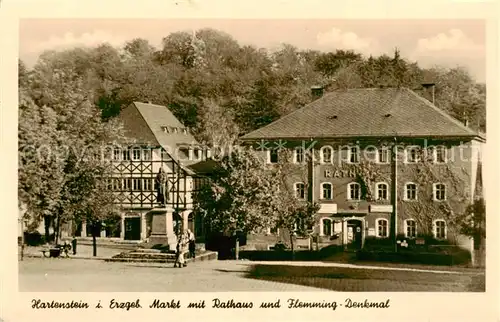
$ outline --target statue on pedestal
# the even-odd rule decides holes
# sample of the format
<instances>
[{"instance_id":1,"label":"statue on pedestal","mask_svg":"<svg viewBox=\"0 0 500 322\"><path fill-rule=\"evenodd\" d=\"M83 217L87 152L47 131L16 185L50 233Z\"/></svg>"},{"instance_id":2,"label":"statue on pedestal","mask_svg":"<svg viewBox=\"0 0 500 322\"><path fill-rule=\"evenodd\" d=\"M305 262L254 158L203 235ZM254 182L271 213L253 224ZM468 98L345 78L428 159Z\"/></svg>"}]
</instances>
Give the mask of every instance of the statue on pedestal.
<instances>
[{"instance_id":1,"label":"statue on pedestal","mask_svg":"<svg viewBox=\"0 0 500 322\"><path fill-rule=\"evenodd\" d=\"M157 194L157 202L161 204L163 207L166 203L166 196L165 192L166 184L166 176L162 168L161 167L155 179L155 183Z\"/></svg>"}]
</instances>

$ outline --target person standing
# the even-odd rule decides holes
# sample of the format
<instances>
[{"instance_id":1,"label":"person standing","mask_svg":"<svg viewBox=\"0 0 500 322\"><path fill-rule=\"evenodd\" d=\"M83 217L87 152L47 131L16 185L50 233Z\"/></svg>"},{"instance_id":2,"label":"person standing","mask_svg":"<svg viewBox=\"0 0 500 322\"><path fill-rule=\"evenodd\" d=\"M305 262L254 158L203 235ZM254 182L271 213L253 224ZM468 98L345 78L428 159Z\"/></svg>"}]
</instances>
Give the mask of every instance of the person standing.
<instances>
[{"instance_id":1,"label":"person standing","mask_svg":"<svg viewBox=\"0 0 500 322\"><path fill-rule=\"evenodd\" d=\"M188 240L189 246L189 250L190 258L195 258L195 254L196 246L195 237L193 233L193 232L188 229L188 233L189 241Z\"/></svg>"}]
</instances>

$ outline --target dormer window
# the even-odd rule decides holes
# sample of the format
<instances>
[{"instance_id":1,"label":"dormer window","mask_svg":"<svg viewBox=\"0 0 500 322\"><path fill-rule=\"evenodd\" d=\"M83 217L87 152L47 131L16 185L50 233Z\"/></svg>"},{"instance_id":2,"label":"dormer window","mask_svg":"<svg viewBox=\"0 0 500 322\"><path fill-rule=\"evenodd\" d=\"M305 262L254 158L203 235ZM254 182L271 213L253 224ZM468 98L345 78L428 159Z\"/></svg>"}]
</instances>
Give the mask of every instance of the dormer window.
<instances>
[{"instance_id":1,"label":"dormer window","mask_svg":"<svg viewBox=\"0 0 500 322\"><path fill-rule=\"evenodd\" d=\"M163 126L162 129L165 133L170 133L169 127L167 126Z\"/></svg>"},{"instance_id":2,"label":"dormer window","mask_svg":"<svg viewBox=\"0 0 500 322\"><path fill-rule=\"evenodd\" d=\"M188 132L187 128L183 128L182 133L183 131L183 134L187 135L188 133Z\"/></svg>"},{"instance_id":3,"label":"dormer window","mask_svg":"<svg viewBox=\"0 0 500 322\"><path fill-rule=\"evenodd\" d=\"M173 127L173 129L172 127L173 133L178 133L178 129L179 130L177 127Z\"/></svg>"}]
</instances>

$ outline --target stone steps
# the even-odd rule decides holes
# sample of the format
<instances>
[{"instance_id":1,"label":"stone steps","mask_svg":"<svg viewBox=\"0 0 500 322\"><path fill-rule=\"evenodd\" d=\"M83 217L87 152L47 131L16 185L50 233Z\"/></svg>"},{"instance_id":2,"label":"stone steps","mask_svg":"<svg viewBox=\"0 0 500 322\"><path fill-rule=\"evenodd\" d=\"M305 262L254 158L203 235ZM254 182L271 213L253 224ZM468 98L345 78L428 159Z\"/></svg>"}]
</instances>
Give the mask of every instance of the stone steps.
<instances>
[{"instance_id":1,"label":"stone steps","mask_svg":"<svg viewBox=\"0 0 500 322\"><path fill-rule=\"evenodd\" d=\"M156 252L155 249L153 253L151 249L144 249L144 250L128 252L124 252L105 260L111 262L130 262L153 263L171 263L175 262L175 253L166 253ZM217 252L208 251L198 255L194 258L187 258L185 262L190 262L210 260L216 260L218 256Z\"/></svg>"}]
</instances>

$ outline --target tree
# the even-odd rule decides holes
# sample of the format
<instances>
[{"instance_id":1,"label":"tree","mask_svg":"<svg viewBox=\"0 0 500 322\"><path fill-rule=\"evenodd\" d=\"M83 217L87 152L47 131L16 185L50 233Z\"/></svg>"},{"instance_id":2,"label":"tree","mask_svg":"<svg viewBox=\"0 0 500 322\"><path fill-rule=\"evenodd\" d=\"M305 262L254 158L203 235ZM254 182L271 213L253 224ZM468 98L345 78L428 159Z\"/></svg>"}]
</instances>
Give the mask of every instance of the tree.
<instances>
[{"instance_id":1,"label":"tree","mask_svg":"<svg viewBox=\"0 0 500 322\"><path fill-rule=\"evenodd\" d=\"M307 236L311 227L313 227L315 220L315 215L319 209L319 204L315 202L300 200L289 179L289 175L294 172L290 163L292 155L291 150L279 149L279 161L273 173L273 185L280 187L274 195L273 193L270 205L273 215L273 223L274 227L284 229L288 233L292 254L292 258L294 258L294 238L297 236ZM312 162L312 151L308 151L308 162ZM307 179L302 178L302 181L307 182ZM309 188L307 183L305 189ZM302 165L304 168L308 165Z\"/></svg>"},{"instance_id":2,"label":"tree","mask_svg":"<svg viewBox=\"0 0 500 322\"><path fill-rule=\"evenodd\" d=\"M93 104L93 92L83 76L78 74L72 64L61 64L60 57L53 55L48 57L35 67L27 89L21 89L19 137L20 141L19 196L35 220L45 219L47 236L49 224L53 226L58 239L61 223L73 220L85 212L89 221L102 219L102 211L113 205L112 199L102 199L108 195L101 190L109 173L110 163L105 160L104 153L109 143L123 138L120 125L114 121L102 122L100 110ZM26 93L29 91L41 105L37 104ZM40 153L26 154L29 147ZM60 68L50 69L59 64Z\"/></svg>"},{"instance_id":3,"label":"tree","mask_svg":"<svg viewBox=\"0 0 500 322\"><path fill-rule=\"evenodd\" d=\"M483 198L480 198L475 200L472 204L467 207L465 211L457 216L456 221L458 225L460 233L464 235L474 239L475 248L478 249L482 242L486 237L486 213L485 202Z\"/></svg>"},{"instance_id":4,"label":"tree","mask_svg":"<svg viewBox=\"0 0 500 322\"><path fill-rule=\"evenodd\" d=\"M213 173L209 184L202 188L197 197L198 202L197 207L200 212L204 213L206 220L210 227L210 231L223 233L227 236L236 236L240 233L246 234L271 225L273 213L269 204L272 199L272 195L276 193L276 188L273 184L268 168L260 158L250 148L241 148L224 157L220 163L220 167ZM238 238L236 246L238 250Z\"/></svg>"}]
</instances>

